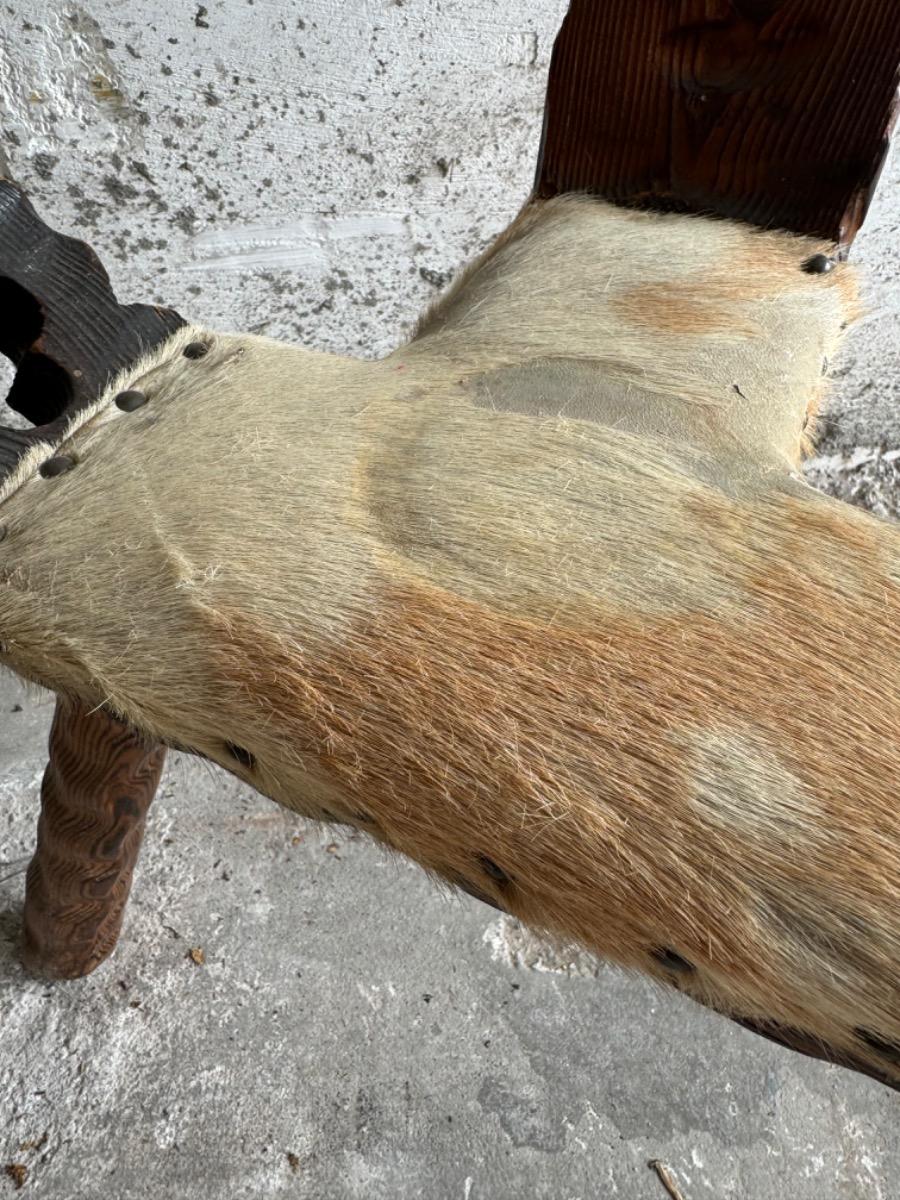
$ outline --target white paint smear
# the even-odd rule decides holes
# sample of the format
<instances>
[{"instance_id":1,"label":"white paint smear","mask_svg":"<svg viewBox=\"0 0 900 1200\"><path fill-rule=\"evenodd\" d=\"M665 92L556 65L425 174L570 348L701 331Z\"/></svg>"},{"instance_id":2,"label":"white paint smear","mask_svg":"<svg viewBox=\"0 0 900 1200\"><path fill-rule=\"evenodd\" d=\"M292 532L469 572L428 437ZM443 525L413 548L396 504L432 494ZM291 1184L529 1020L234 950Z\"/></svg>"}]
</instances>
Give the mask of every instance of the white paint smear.
<instances>
[{"instance_id":1,"label":"white paint smear","mask_svg":"<svg viewBox=\"0 0 900 1200\"><path fill-rule=\"evenodd\" d=\"M366 212L362 212L338 218L315 214L284 224L246 224L224 229L212 229L197 236L191 243L192 258L183 264L187 271L224 270L244 270L257 267L327 269L332 263L336 247L345 256L349 243L371 240L375 238L397 238L409 236L401 217Z\"/></svg>"}]
</instances>

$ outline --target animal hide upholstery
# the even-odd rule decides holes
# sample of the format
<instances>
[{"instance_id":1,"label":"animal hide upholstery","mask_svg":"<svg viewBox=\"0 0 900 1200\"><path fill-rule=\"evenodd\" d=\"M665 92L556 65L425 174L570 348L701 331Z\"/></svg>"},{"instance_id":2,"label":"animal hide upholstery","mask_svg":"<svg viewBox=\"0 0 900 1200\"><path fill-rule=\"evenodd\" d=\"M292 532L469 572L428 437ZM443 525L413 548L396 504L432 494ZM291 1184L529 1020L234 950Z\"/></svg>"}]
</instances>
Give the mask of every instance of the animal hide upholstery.
<instances>
[{"instance_id":1,"label":"animal hide upholstery","mask_svg":"<svg viewBox=\"0 0 900 1200\"><path fill-rule=\"evenodd\" d=\"M622 211L581 195L528 204L515 223L424 318L411 342L379 363L348 360L254 337L183 328L74 420L65 445L35 449L8 483L0 512L0 635L4 662L26 678L119 715L153 737L212 758L278 802L307 816L352 823L441 877L548 931L657 978L766 1034L893 1082L900 1080L900 834L895 782L900 774L900 535L891 526L812 491L796 470L842 331L859 310L852 268L816 272L827 245L718 220ZM76 466L44 478L40 460L64 453ZM147 396L121 411L114 398L127 389Z\"/></svg>"}]
</instances>

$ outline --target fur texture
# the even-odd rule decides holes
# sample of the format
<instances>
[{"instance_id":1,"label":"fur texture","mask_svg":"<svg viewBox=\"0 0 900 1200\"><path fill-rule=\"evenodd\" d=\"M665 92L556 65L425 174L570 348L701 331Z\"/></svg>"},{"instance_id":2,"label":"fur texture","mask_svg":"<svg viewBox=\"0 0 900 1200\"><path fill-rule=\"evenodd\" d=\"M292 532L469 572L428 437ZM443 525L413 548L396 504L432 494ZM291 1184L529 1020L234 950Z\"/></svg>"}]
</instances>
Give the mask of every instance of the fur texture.
<instances>
[{"instance_id":1,"label":"fur texture","mask_svg":"<svg viewBox=\"0 0 900 1200\"><path fill-rule=\"evenodd\" d=\"M0 630L6 663L30 679L118 713L152 736L208 755L297 812L354 823L438 875L538 926L663 980L763 1032L895 1082L900 1080L900 862L896 780L900 774L900 536L893 527L811 491L795 474L804 428L822 393L824 366L859 307L851 268L810 276L801 267L822 245L712 219L627 213L579 196L533 205L423 320L412 343L378 364L345 360L253 338L186 329L114 386L70 442L78 467L56 480L30 475L0 508ZM123 387L145 390L149 405L127 416L110 405ZM186 343L208 341L203 359L184 358Z\"/></svg>"}]
</instances>

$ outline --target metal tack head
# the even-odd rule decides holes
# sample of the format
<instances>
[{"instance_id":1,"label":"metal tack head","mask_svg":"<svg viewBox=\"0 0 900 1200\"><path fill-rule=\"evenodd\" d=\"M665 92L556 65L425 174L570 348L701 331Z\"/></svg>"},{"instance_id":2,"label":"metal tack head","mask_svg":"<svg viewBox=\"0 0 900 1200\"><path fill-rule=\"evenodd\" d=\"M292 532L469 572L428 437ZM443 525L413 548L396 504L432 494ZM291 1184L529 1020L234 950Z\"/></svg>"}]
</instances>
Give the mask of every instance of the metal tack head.
<instances>
[{"instance_id":1,"label":"metal tack head","mask_svg":"<svg viewBox=\"0 0 900 1200\"><path fill-rule=\"evenodd\" d=\"M694 970L693 965L672 949L665 947L659 947L652 950L651 955L659 965L667 970L677 973L688 973Z\"/></svg>"},{"instance_id":2,"label":"metal tack head","mask_svg":"<svg viewBox=\"0 0 900 1200\"><path fill-rule=\"evenodd\" d=\"M39 469L40 475L45 478L53 478L64 474L73 469L76 464L75 459L68 455L58 455L49 459L42 463Z\"/></svg>"},{"instance_id":3,"label":"metal tack head","mask_svg":"<svg viewBox=\"0 0 900 1200\"><path fill-rule=\"evenodd\" d=\"M196 360L204 357L208 354L210 347L208 342L196 341L188 344L183 351L183 355L188 358Z\"/></svg>"},{"instance_id":4,"label":"metal tack head","mask_svg":"<svg viewBox=\"0 0 900 1200\"><path fill-rule=\"evenodd\" d=\"M78 464L77 455L62 465L76 416L91 412L113 378L141 363L148 352L167 343L173 334L187 325L174 311L149 305L119 303L98 256L84 243L55 232L39 216L20 187L8 178L0 178L0 309L5 305L0 323L0 353L12 361L16 373L6 398L8 405L36 427L28 429L6 425L0 417L0 487L24 481L16 475L23 463L30 463L34 454L49 458L40 473L49 477Z\"/></svg>"},{"instance_id":5,"label":"metal tack head","mask_svg":"<svg viewBox=\"0 0 900 1200\"><path fill-rule=\"evenodd\" d=\"M511 882L509 875L503 869L487 856L479 855L478 862L487 875L502 886Z\"/></svg>"},{"instance_id":6,"label":"metal tack head","mask_svg":"<svg viewBox=\"0 0 900 1200\"><path fill-rule=\"evenodd\" d=\"M145 405L148 401L147 395L142 391L135 389L129 389L118 394L115 398L115 404L122 411L128 413L135 411Z\"/></svg>"},{"instance_id":7,"label":"metal tack head","mask_svg":"<svg viewBox=\"0 0 900 1200\"><path fill-rule=\"evenodd\" d=\"M836 267L835 260L824 254L817 254L806 260L803 264L803 271L809 274L826 274L831 272Z\"/></svg>"},{"instance_id":8,"label":"metal tack head","mask_svg":"<svg viewBox=\"0 0 900 1200\"><path fill-rule=\"evenodd\" d=\"M253 770L255 766L255 758L253 754L243 747L231 742L226 742L226 751L242 766L248 770Z\"/></svg>"}]
</instances>

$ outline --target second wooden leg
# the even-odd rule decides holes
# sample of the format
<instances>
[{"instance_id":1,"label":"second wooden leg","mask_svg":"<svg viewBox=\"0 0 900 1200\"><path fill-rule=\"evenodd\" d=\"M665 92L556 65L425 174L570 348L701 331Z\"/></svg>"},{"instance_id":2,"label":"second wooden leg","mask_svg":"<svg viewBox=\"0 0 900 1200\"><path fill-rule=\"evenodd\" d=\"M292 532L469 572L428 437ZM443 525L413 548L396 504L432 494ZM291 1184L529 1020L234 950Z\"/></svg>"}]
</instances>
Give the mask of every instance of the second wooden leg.
<instances>
[{"instance_id":1,"label":"second wooden leg","mask_svg":"<svg viewBox=\"0 0 900 1200\"><path fill-rule=\"evenodd\" d=\"M50 737L50 758L42 783L37 848L27 873L23 962L31 973L46 978L76 978L90 973L111 953L117 941L144 832L145 817L157 787L166 756L164 747L148 745L135 731L105 713L58 701Z\"/></svg>"}]
</instances>

